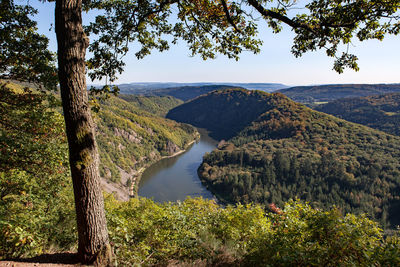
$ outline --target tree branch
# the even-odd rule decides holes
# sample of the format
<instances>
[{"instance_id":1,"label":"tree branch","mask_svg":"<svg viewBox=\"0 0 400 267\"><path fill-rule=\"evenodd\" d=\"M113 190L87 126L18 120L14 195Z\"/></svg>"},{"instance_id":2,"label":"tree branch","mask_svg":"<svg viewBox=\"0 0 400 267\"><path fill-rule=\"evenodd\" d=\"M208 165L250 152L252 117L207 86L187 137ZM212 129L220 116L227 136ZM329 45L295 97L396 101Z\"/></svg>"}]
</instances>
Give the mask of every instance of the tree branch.
<instances>
[{"instance_id":1,"label":"tree branch","mask_svg":"<svg viewBox=\"0 0 400 267\"><path fill-rule=\"evenodd\" d=\"M226 1L224 0L220 0L221 3L223 7L224 12L226 16L227 20L237 32L241 33L241 30L237 28L237 27L232 18L229 12Z\"/></svg>"},{"instance_id":2,"label":"tree branch","mask_svg":"<svg viewBox=\"0 0 400 267\"><path fill-rule=\"evenodd\" d=\"M273 11L265 9L260 3L259 1L255 0L247 0L247 2L257 10L263 16L271 18L276 19L292 27L293 28L301 28L309 31L314 33L314 29L309 26L309 25L302 23L297 22L285 16Z\"/></svg>"}]
</instances>

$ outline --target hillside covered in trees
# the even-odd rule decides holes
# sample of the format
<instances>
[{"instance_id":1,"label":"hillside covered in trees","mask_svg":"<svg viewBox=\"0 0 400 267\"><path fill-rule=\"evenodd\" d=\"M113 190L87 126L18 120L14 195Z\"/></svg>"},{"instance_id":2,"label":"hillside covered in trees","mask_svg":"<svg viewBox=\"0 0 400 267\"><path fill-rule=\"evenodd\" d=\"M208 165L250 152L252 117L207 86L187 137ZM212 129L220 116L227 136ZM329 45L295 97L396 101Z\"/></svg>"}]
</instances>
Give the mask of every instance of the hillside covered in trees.
<instances>
[{"instance_id":1,"label":"hillside covered in trees","mask_svg":"<svg viewBox=\"0 0 400 267\"><path fill-rule=\"evenodd\" d=\"M327 208L335 205L344 212L364 213L388 226L390 221L393 226L399 224L400 192L400 138L356 124L351 123L310 109L289 99L280 93L271 94L241 90L227 90L220 92L213 92L173 109L170 113L188 123L207 128L212 131L218 131L223 128L232 130L228 141L220 143L219 148L206 155L198 172L203 181L221 199L229 203L242 202L254 202L266 204L274 203L280 206L289 199L298 198L310 202L314 207ZM225 118L234 118L242 124L236 128L231 127L233 122ZM198 114L200 103L204 111ZM250 106L253 113L246 112Z\"/></svg>"},{"instance_id":2,"label":"hillside covered in trees","mask_svg":"<svg viewBox=\"0 0 400 267\"><path fill-rule=\"evenodd\" d=\"M175 87L162 89L154 90L150 92L150 95L167 96L171 96L178 99L185 101L192 99L204 94L217 90L222 90L232 88L236 88L238 87L223 85L207 85L205 86L189 86Z\"/></svg>"},{"instance_id":3,"label":"hillside covered in trees","mask_svg":"<svg viewBox=\"0 0 400 267\"><path fill-rule=\"evenodd\" d=\"M279 92L287 96L291 99L297 102L309 104L312 104L316 102L327 102L342 98L359 97L383 94L387 93L400 92L400 84L333 84L331 85L301 86L278 90L277 92Z\"/></svg>"},{"instance_id":4,"label":"hillside covered in trees","mask_svg":"<svg viewBox=\"0 0 400 267\"><path fill-rule=\"evenodd\" d=\"M221 91L214 91L210 93L205 97L199 97L187 103L181 105L169 111L166 117L174 120L191 124L197 127L209 129L209 135L216 139L228 139L234 136L262 114L269 109L265 104L265 94L260 91L252 91L244 89L229 89Z\"/></svg>"},{"instance_id":5,"label":"hillside covered in trees","mask_svg":"<svg viewBox=\"0 0 400 267\"><path fill-rule=\"evenodd\" d=\"M130 103L139 109L149 112L149 113L164 117L168 112L171 109L185 102L179 99L169 96L145 96L141 95L123 94L119 94L118 97Z\"/></svg>"},{"instance_id":6,"label":"hillside covered in trees","mask_svg":"<svg viewBox=\"0 0 400 267\"><path fill-rule=\"evenodd\" d=\"M400 135L400 93L392 93L388 94L378 95L363 97L338 99L329 103L316 106L315 109L338 117L349 121L362 124L372 128L378 129L385 132L396 135Z\"/></svg>"}]
</instances>

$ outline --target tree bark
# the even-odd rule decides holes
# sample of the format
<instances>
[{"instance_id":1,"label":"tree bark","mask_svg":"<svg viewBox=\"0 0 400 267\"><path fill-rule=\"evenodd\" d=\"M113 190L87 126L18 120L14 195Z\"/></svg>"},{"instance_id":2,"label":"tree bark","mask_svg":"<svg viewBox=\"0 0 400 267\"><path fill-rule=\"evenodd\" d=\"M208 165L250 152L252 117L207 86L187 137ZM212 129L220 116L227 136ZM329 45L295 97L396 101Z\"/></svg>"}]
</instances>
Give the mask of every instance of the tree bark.
<instances>
[{"instance_id":1,"label":"tree bark","mask_svg":"<svg viewBox=\"0 0 400 267\"><path fill-rule=\"evenodd\" d=\"M55 11L55 24L58 46L58 71L65 122L69 148L69 158L74 191L78 237L78 254L82 263L104 266L111 265L112 252L110 248L100 181L98 165L99 161L95 136L93 120L91 116L86 85L86 75L85 56L89 41L82 28L82 0L57 0Z\"/></svg>"}]
</instances>

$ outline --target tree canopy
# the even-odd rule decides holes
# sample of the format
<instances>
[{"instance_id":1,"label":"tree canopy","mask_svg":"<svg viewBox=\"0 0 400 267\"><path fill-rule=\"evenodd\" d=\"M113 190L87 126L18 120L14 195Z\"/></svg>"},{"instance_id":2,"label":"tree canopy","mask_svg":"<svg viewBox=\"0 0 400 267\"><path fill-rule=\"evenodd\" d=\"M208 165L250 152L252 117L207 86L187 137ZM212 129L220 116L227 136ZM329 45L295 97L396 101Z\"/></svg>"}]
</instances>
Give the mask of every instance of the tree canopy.
<instances>
[{"instance_id":1,"label":"tree canopy","mask_svg":"<svg viewBox=\"0 0 400 267\"><path fill-rule=\"evenodd\" d=\"M16 5L13 1L7 0L2 0L0 4L0 79L11 79L30 82L43 89L55 90L57 85L57 76L54 59L55 60L54 54L48 50L48 38L37 33L37 22L31 19L37 14L37 10L28 5Z\"/></svg>"}]
</instances>

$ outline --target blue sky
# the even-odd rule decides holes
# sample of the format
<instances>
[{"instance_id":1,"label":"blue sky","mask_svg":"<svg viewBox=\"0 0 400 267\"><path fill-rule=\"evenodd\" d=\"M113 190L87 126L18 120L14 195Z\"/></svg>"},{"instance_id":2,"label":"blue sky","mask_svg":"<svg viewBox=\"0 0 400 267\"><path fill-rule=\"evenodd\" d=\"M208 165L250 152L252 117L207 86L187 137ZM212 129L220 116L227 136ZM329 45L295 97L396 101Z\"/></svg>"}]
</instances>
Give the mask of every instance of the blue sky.
<instances>
[{"instance_id":1,"label":"blue sky","mask_svg":"<svg viewBox=\"0 0 400 267\"><path fill-rule=\"evenodd\" d=\"M342 74L338 74L332 70L333 59L326 56L324 51L310 52L297 59L289 52L292 44L293 33L287 27L280 34L273 34L261 21L260 38L264 41L261 54L243 53L239 61L230 60L220 54L217 59L204 61L199 57L189 57L189 52L184 42L179 43L163 53L155 52L141 60L137 60L132 50L125 58L126 66L125 71L119 78L117 83L141 82L263 82L267 83L274 82L289 85L302 85L340 83L400 83L400 36L388 36L382 42L378 41L356 42L350 47L350 51L356 54L359 58L360 71L347 70ZM39 32L50 38L50 49L56 52L56 43L54 29L50 24L54 24L54 3L43 3L35 1L33 5L40 10L37 17ZM84 14L84 20L89 21L92 16Z\"/></svg>"}]
</instances>

